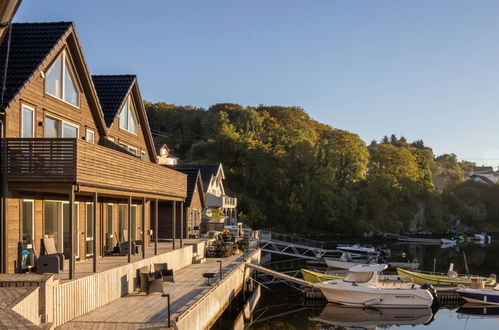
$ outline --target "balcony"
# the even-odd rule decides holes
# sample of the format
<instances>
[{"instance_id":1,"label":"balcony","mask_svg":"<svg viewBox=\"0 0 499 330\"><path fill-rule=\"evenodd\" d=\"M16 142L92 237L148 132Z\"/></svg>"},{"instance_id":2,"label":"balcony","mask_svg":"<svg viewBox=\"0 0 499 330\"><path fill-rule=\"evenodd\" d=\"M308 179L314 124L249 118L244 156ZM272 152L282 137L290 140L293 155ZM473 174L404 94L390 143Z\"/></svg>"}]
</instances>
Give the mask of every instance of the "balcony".
<instances>
[{"instance_id":1,"label":"balcony","mask_svg":"<svg viewBox=\"0 0 499 330\"><path fill-rule=\"evenodd\" d=\"M2 161L3 168L8 184L15 183L21 186L28 183L77 184L81 186L133 192L151 195L168 196L180 198L186 198L186 175L153 163L147 162L131 155L99 145L93 144L77 139L29 139L7 138L2 141L3 146Z\"/></svg>"},{"instance_id":2,"label":"balcony","mask_svg":"<svg viewBox=\"0 0 499 330\"><path fill-rule=\"evenodd\" d=\"M237 206L237 198L230 197L225 195L221 196L217 196L207 192L206 197L206 204L208 208L236 208Z\"/></svg>"}]
</instances>

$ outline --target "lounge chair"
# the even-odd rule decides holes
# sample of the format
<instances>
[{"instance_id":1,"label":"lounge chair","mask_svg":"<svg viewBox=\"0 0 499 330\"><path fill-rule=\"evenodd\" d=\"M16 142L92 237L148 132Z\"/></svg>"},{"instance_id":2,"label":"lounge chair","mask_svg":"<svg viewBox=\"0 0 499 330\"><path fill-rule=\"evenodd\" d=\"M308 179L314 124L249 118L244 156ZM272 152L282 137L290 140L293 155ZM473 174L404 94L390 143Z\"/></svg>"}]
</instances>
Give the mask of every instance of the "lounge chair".
<instances>
[{"instance_id":1,"label":"lounge chair","mask_svg":"<svg viewBox=\"0 0 499 330\"><path fill-rule=\"evenodd\" d=\"M60 270L64 270L65 263L65 259L63 254L58 252L55 246L55 243L54 238L50 237L46 237L44 238L43 239L43 244L45 252L46 253L44 254L49 256L54 255L58 257L59 259L59 264Z\"/></svg>"},{"instance_id":2,"label":"lounge chair","mask_svg":"<svg viewBox=\"0 0 499 330\"><path fill-rule=\"evenodd\" d=\"M167 264L168 263L155 263L154 266L154 274L155 278L160 279L165 282L167 281L170 282L174 282L173 269L168 269Z\"/></svg>"}]
</instances>

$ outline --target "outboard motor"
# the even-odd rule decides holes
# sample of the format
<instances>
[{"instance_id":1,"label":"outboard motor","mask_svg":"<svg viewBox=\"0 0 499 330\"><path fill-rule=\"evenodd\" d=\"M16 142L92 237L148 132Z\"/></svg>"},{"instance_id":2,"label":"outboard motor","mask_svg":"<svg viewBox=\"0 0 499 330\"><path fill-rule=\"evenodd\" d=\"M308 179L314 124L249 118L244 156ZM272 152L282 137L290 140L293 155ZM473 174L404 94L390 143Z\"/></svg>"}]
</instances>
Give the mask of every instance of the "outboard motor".
<instances>
[{"instance_id":1,"label":"outboard motor","mask_svg":"<svg viewBox=\"0 0 499 330\"><path fill-rule=\"evenodd\" d=\"M431 307L433 312L435 313L438 309L440 305L440 303L436 290L432 285L428 283L425 283L421 285L421 289L425 289L429 291L431 294L433 298L433 302Z\"/></svg>"}]
</instances>

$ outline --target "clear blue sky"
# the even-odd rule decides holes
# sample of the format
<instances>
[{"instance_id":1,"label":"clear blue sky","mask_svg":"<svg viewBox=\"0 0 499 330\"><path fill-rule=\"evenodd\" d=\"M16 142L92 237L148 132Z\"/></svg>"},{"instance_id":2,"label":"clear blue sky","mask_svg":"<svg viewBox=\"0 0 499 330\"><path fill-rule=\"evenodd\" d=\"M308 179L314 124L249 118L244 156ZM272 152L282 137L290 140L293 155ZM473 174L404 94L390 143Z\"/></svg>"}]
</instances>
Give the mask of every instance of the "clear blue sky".
<instances>
[{"instance_id":1,"label":"clear blue sky","mask_svg":"<svg viewBox=\"0 0 499 330\"><path fill-rule=\"evenodd\" d=\"M176 1L158 0L128 1L24 0L14 21L74 21L92 74L136 73L139 77L142 95L147 100L205 107L221 102L232 102L247 105L295 105L303 107L314 118L335 127L358 133L367 143L386 134L404 135L410 141L421 138L438 153L455 152L460 158L489 159L488 164L499 164L499 0L419 0L363 1L223 0Z\"/></svg>"}]
</instances>

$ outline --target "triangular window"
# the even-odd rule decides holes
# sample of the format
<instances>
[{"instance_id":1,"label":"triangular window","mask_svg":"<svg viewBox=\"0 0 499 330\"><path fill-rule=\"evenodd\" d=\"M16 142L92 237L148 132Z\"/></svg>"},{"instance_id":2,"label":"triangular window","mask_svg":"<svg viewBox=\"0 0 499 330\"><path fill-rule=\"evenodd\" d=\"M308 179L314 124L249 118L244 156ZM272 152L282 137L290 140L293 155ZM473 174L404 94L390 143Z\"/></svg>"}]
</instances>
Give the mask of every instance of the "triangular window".
<instances>
[{"instance_id":1,"label":"triangular window","mask_svg":"<svg viewBox=\"0 0 499 330\"><path fill-rule=\"evenodd\" d=\"M64 50L49 69L46 74L45 87L46 92L75 106L79 107L79 101L80 93L76 84L73 71L66 53Z\"/></svg>"},{"instance_id":2,"label":"triangular window","mask_svg":"<svg viewBox=\"0 0 499 330\"><path fill-rule=\"evenodd\" d=\"M128 96L127 100L123 106L120 113L119 118L120 121L119 126L120 128L125 130L136 135L137 135L137 129L138 125L137 123L137 119L134 106L130 96Z\"/></svg>"}]
</instances>

